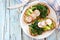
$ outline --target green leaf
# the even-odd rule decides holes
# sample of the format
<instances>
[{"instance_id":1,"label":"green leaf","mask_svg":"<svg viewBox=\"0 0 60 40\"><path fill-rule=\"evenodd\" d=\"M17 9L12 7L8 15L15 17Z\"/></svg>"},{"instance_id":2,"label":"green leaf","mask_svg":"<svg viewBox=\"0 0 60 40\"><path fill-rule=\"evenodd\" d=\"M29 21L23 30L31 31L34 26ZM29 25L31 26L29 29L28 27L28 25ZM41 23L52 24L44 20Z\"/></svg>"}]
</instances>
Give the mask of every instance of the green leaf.
<instances>
[{"instance_id":1,"label":"green leaf","mask_svg":"<svg viewBox=\"0 0 60 40\"><path fill-rule=\"evenodd\" d=\"M36 34L35 33L39 34L38 35L42 34L43 30L43 29L38 27L38 20L35 20L33 24L29 25L32 30L31 29L32 33Z\"/></svg>"},{"instance_id":2,"label":"green leaf","mask_svg":"<svg viewBox=\"0 0 60 40\"><path fill-rule=\"evenodd\" d=\"M41 11L40 12L40 17L45 18L47 15L47 9L49 9L45 6L40 4L33 6L37 8L37 10Z\"/></svg>"}]
</instances>

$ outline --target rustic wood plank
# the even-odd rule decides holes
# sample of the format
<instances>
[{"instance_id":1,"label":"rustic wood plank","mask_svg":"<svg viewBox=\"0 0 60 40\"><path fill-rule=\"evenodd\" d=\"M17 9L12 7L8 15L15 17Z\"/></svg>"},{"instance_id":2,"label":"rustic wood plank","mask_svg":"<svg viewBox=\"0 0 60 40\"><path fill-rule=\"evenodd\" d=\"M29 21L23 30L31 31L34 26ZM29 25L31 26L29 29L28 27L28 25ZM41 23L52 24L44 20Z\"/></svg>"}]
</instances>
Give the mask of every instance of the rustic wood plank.
<instances>
[{"instance_id":1,"label":"rustic wood plank","mask_svg":"<svg viewBox=\"0 0 60 40\"><path fill-rule=\"evenodd\" d=\"M20 8L19 7L17 11L18 15L19 25L20 29L19 27L20 31L20 32L19 36L20 34L20 40L23 40L23 30L21 29L20 22L21 10L22 12L23 7Z\"/></svg>"},{"instance_id":2,"label":"rustic wood plank","mask_svg":"<svg viewBox=\"0 0 60 40\"><path fill-rule=\"evenodd\" d=\"M3 35L4 25L4 21L5 17L4 19L5 15L5 7L3 2L5 1L1 0L0 1L0 40L3 40Z\"/></svg>"},{"instance_id":3,"label":"rustic wood plank","mask_svg":"<svg viewBox=\"0 0 60 40\"><path fill-rule=\"evenodd\" d=\"M4 30L3 34L4 36L3 40L9 40L9 10L7 8L9 5L9 0L5 0L5 23Z\"/></svg>"},{"instance_id":4,"label":"rustic wood plank","mask_svg":"<svg viewBox=\"0 0 60 40\"><path fill-rule=\"evenodd\" d=\"M20 30L21 30L19 24L18 13L17 15L16 10L14 11L15 10L11 10L12 15L11 13L10 16L10 32L11 40L20 40L20 33L21 35ZM12 11L13 11L13 12L12 13Z\"/></svg>"},{"instance_id":5,"label":"rustic wood plank","mask_svg":"<svg viewBox=\"0 0 60 40\"><path fill-rule=\"evenodd\" d=\"M17 15L16 10L11 10L12 15L11 13L10 16L10 32L11 40L20 40L20 33L21 35L20 30L21 30L19 25L19 21L18 14ZM12 11L13 11L13 12L12 13Z\"/></svg>"},{"instance_id":6,"label":"rustic wood plank","mask_svg":"<svg viewBox=\"0 0 60 40\"><path fill-rule=\"evenodd\" d=\"M19 9L14 9L16 10L10 10L10 27L9 25L10 29L10 40L21 40L21 30L19 20L20 22L19 17L17 10ZM10 6L13 5L17 4L15 3L14 0L10 0Z\"/></svg>"}]
</instances>

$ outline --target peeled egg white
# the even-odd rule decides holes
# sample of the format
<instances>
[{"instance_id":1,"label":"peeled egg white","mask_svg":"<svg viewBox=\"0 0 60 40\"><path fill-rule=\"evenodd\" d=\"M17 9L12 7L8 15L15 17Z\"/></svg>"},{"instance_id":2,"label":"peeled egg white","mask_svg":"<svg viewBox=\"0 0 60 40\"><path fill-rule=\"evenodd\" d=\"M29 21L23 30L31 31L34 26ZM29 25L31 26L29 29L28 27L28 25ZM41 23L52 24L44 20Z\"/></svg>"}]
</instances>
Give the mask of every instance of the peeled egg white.
<instances>
[{"instance_id":1,"label":"peeled egg white","mask_svg":"<svg viewBox=\"0 0 60 40\"><path fill-rule=\"evenodd\" d=\"M46 25L47 23L48 25L52 24L52 20L51 19L47 19L46 21Z\"/></svg>"},{"instance_id":2,"label":"peeled egg white","mask_svg":"<svg viewBox=\"0 0 60 40\"><path fill-rule=\"evenodd\" d=\"M39 10L35 10L34 13L37 17L38 16L40 15L40 11Z\"/></svg>"},{"instance_id":3,"label":"peeled egg white","mask_svg":"<svg viewBox=\"0 0 60 40\"><path fill-rule=\"evenodd\" d=\"M39 22L38 25L38 27L42 28L41 22Z\"/></svg>"},{"instance_id":4,"label":"peeled egg white","mask_svg":"<svg viewBox=\"0 0 60 40\"><path fill-rule=\"evenodd\" d=\"M45 22L46 21L43 21L38 23L38 27L42 28L46 25Z\"/></svg>"},{"instance_id":5,"label":"peeled egg white","mask_svg":"<svg viewBox=\"0 0 60 40\"><path fill-rule=\"evenodd\" d=\"M25 20L28 22L31 22L32 21L32 17L30 15L28 18L27 16Z\"/></svg>"},{"instance_id":6,"label":"peeled egg white","mask_svg":"<svg viewBox=\"0 0 60 40\"><path fill-rule=\"evenodd\" d=\"M31 16L33 20L36 19L36 15L33 13L29 16Z\"/></svg>"}]
</instances>

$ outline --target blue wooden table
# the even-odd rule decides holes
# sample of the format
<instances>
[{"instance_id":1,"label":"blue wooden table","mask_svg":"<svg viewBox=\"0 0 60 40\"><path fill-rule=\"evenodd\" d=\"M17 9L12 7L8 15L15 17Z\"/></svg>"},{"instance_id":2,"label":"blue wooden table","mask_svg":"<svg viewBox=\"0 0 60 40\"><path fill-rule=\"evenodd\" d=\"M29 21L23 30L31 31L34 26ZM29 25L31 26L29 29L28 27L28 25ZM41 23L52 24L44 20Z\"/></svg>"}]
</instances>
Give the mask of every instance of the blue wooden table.
<instances>
[{"instance_id":1,"label":"blue wooden table","mask_svg":"<svg viewBox=\"0 0 60 40\"><path fill-rule=\"evenodd\" d=\"M20 26L20 19L21 9L23 9L23 7L22 7L18 9L10 10L6 8L13 5L19 4L20 2L16 0L0 0L0 40L46 40L44 39L35 39L31 38L24 33ZM60 40L60 32L57 30L55 30L50 36L45 39L47 40ZM58 13L60 13L59 11Z\"/></svg>"}]
</instances>

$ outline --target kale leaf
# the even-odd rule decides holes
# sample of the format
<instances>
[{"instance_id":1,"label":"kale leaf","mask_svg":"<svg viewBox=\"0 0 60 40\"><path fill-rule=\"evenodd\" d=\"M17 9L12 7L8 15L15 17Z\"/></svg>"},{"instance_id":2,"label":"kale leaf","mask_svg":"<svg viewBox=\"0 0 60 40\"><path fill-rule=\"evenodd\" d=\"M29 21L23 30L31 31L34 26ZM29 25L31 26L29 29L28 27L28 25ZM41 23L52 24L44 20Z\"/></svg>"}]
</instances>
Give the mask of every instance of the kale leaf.
<instances>
[{"instance_id":1,"label":"kale leaf","mask_svg":"<svg viewBox=\"0 0 60 40\"><path fill-rule=\"evenodd\" d=\"M29 26L31 29L31 31L33 34L36 33L39 35L42 34L43 30L44 32L43 28L39 28L38 25L38 20L35 20L33 24L29 25Z\"/></svg>"}]
</instances>

